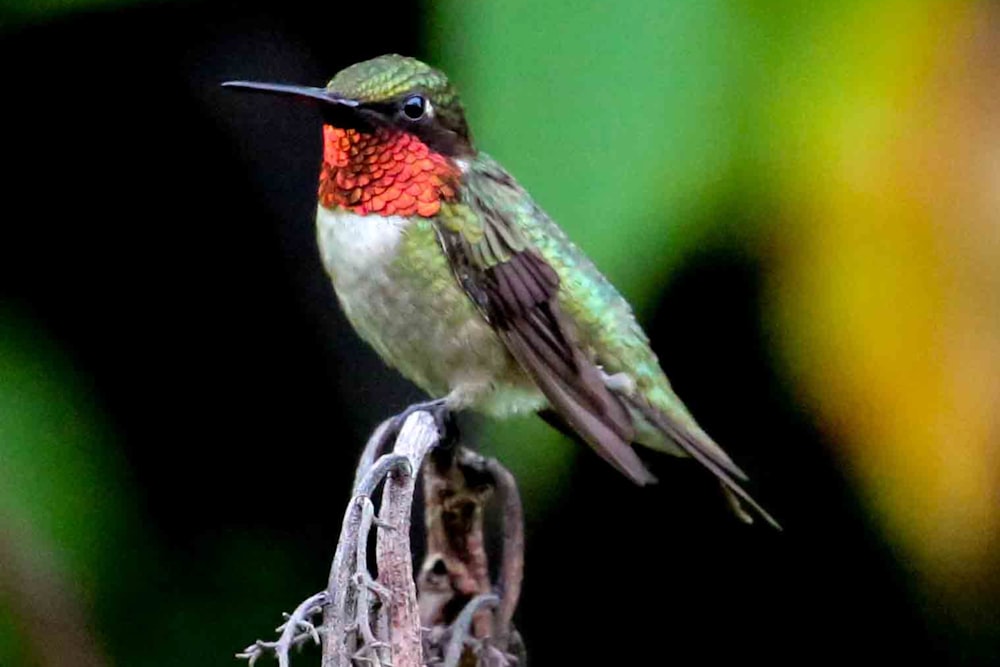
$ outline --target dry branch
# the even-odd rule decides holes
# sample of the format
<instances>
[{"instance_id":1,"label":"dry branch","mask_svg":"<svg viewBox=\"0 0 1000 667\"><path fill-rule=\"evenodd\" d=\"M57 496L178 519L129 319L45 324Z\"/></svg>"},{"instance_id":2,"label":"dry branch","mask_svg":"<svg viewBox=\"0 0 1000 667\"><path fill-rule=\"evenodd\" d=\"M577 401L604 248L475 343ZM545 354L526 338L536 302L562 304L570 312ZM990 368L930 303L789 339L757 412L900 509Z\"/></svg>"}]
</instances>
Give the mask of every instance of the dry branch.
<instances>
[{"instance_id":1,"label":"dry branch","mask_svg":"<svg viewBox=\"0 0 1000 667\"><path fill-rule=\"evenodd\" d=\"M522 645L510 622L519 595L523 568L523 532L520 501L512 475L498 463L450 443L440 443L439 427L429 406L416 406L379 426L366 445L359 462L352 497L345 512L326 590L303 601L278 629L281 637L275 642L258 641L237 655L253 663L264 654L275 653L281 667L288 666L290 649L312 639L323 643L322 667L421 667L427 664L501 666L526 663ZM491 584L485 546L483 516L494 491L499 491L503 509L503 549L499 582ZM428 551L415 584L410 547L410 522L417 471L422 474ZM375 534L377 576L369 568L368 546L372 530ZM380 484L384 484L378 513L372 498ZM323 611L323 626L314 627L311 618Z\"/></svg>"}]
</instances>

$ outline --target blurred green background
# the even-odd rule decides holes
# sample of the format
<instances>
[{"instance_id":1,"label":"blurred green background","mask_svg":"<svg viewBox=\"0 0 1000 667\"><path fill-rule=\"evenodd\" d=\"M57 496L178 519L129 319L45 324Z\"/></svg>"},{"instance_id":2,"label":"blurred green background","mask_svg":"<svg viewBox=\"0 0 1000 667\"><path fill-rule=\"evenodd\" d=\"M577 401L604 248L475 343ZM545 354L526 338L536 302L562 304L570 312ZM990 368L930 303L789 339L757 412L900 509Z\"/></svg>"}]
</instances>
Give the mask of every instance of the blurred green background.
<instances>
[{"instance_id":1,"label":"blurred green background","mask_svg":"<svg viewBox=\"0 0 1000 667\"><path fill-rule=\"evenodd\" d=\"M754 480L754 491L787 528L783 535L737 524L709 482L688 463L651 456L660 486L634 490L603 463L534 420L502 424L470 420L469 433L515 472L523 488L529 528L526 587L518 621L535 664L622 661L701 663L754 658L787 665L811 657L986 665L1000 661L1000 47L1000 10L995 3L962 1L771 2L392 2L373 7L337 3L93 0L0 3L0 62L4 62L5 210L0 239L0 665L235 664L230 654L271 631L280 613L323 586L358 450L374 424L420 396L359 343L338 311L314 248L312 223L319 158L319 121L310 109L277 100L235 97L216 85L229 78L320 84L351 62L392 51L420 56L447 71L462 92L477 145L502 161L632 301L681 397Z\"/></svg>"}]
</instances>

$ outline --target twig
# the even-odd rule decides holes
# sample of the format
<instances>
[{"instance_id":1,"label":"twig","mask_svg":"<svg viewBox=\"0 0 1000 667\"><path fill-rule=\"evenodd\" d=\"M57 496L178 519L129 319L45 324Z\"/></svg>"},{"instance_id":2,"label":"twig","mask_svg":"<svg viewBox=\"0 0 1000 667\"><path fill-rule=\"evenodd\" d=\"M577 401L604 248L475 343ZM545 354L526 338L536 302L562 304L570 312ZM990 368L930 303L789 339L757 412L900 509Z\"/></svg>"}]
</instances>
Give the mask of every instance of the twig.
<instances>
[{"instance_id":1,"label":"twig","mask_svg":"<svg viewBox=\"0 0 1000 667\"><path fill-rule=\"evenodd\" d=\"M277 641L269 642L258 640L236 655L237 658L248 660L249 667L253 667L258 658L270 652L274 653L277 657L280 667L288 667L290 662L289 653L291 647L296 646L311 638L318 645L320 641L319 633L309 618L320 613L327 600L327 591L322 591L308 598L298 605L292 614L284 614L286 621L275 630L281 633Z\"/></svg>"},{"instance_id":2,"label":"twig","mask_svg":"<svg viewBox=\"0 0 1000 667\"><path fill-rule=\"evenodd\" d=\"M393 592L389 606L389 635L393 664L399 667L423 665L418 606L410 548L410 520L415 481L414 474L398 474L390 477L384 487L380 517L383 525L392 526L392 530L379 530L377 536L377 562L380 582ZM410 471L420 471L425 456L438 441L438 430L434 419L427 412L416 412L407 419L400 432L394 451L408 458Z\"/></svg>"},{"instance_id":3,"label":"twig","mask_svg":"<svg viewBox=\"0 0 1000 667\"><path fill-rule=\"evenodd\" d=\"M388 432L396 418L391 418L382 422L371 435L359 459L355 474L352 495L358 495L360 485L371 467L382 454ZM374 489L370 489L365 495L370 495Z\"/></svg>"},{"instance_id":4,"label":"twig","mask_svg":"<svg viewBox=\"0 0 1000 667\"><path fill-rule=\"evenodd\" d=\"M467 639L462 646L476 646L475 663L482 667L525 661L523 646L510 621L519 596L523 571L523 518L516 483L508 471L496 461L463 448L436 450L424 468L425 522L427 529L428 552L419 575L419 599L423 623L427 627L425 656L443 662L448 650L458 650L454 644L444 645L444 641L458 629ZM489 581L484 534L484 513L495 489L499 490L503 508L503 550L499 581L495 586ZM480 604L483 599L497 600L494 614ZM457 618L469 613L460 624Z\"/></svg>"},{"instance_id":5,"label":"twig","mask_svg":"<svg viewBox=\"0 0 1000 667\"><path fill-rule=\"evenodd\" d=\"M371 504L370 496L381 481L394 470L403 470L411 468L407 457L396 454L386 454L374 462L360 478L356 484L354 496L345 514L340 537L331 568L327 592L332 603L325 608L324 617L323 667L350 667L352 659L357 652L353 645L354 632L348 632L348 620L356 617L356 598L352 586L354 574L359 568L367 568L367 563L357 563L358 540L368 541L368 532L361 533L363 513L366 503Z\"/></svg>"},{"instance_id":6,"label":"twig","mask_svg":"<svg viewBox=\"0 0 1000 667\"><path fill-rule=\"evenodd\" d=\"M494 459L486 459L486 468L495 481L503 502L503 548L497 589L500 596L500 603L497 615L496 632L500 638L506 639L511 631L511 622L518 603L523 579L524 557L524 535L523 512L520 497L515 478L507 469Z\"/></svg>"},{"instance_id":7,"label":"twig","mask_svg":"<svg viewBox=\"0 0 1000 667\"><path fill-rule=\"evenodd\" d=\"M379 654L379 649L387 648L388 644L377 640L370 624L370 615L372 604L370 593L374 591L383 603L387 603L391 597L391 592L373 579L367 570L367 553L368 537L374 518L374 505L368 497L362 497L362 516L356 548L356 570L352 582L356 590L357 599L355 616L357 629L361 634L363 640L361 648L353 655L353 660L369 660L374 667L380 667L389 661Z\"/></svg>"},{"instance_id":8,"label":"twig","mask_svg":"<svg viewBox=\"0 0 1000 667\"><path fill-rule=\"evenodd\" d=\"M479 667L500 667L524 660L523 644L510 622L520 591L523 568L523 532L520 502L513 477L498 463L460 447L442 448L425 464L426 455L439 444L439 429L430 404L420 404L381 424L369 440L358 464L352 498L346 508L326 590L301 603L278 630L281 634L276 642L258 641L237 655L253 663L262 655L274 652L281 667L288 667L290 649L312 638L323 646L323 667L416 667L439 662L454 667L467 655ZM493 593L485 550L483 511L496 487L503 498L504 540L498 595ZM419 599L414 581L410 544L410 521L417 470L423 472L425 488L425 527L430 551L421 570ZM377 578L368 569L368 547L371 530L375 530ZM372 497L381 482L385 482L377 518ZM322 610L324 623L319 629L309 620ZM391 444L393 453L381 455Z\"/></svg>"},{"instance_id":9,"label":"twig","mask_svg":"<svg viewBox=\"0 0 1000 667\"><path fill-rule=\"evenodd\" d=\"M475 616L479 611L490 608L496 608L500 603L499 597L492 594L481 594L472 599L463 609L454 622L451 627L450 637L444 659L444 667L457 667L466 643L470 638L470 627Z\"/></svg>"}]
</instances>

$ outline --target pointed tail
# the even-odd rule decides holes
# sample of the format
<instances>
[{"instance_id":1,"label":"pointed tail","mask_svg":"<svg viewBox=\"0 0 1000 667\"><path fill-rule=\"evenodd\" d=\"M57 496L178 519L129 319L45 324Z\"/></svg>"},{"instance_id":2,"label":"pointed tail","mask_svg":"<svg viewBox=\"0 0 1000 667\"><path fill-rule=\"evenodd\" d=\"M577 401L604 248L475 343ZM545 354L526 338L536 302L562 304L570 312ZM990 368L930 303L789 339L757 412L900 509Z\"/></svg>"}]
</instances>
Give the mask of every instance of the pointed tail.
<instances>
[{"instance_id":1,"label":"pointed tail","mask_svg":"<svg viewBox=\"0 0 1000 667\"><path fill-rule=\"evenodd\" d=\"M691 428L652 406L638 396L632 397L621 397L689 456L694 459L716 476L735 505L734 509L738 508L740 503L744 504L775 529L782 530L780 524L743 488L742 483L748 481L748 477L725 453L721 448L699 429L695 432ZM737 511L738 516L745 520L751 518L746 512Z\"/></svg>"}]
</instances>

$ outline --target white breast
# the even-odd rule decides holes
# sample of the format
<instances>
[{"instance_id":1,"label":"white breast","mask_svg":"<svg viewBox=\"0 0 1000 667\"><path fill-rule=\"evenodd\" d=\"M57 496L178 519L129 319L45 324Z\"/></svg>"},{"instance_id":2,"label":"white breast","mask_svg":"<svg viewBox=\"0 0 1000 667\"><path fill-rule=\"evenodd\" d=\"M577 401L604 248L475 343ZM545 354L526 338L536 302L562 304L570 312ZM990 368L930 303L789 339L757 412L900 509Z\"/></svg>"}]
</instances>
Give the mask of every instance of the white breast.
<instances>
[{"instance_id":1,"label":"white breast","mask_svg":"<svg viewBox=\"0 0 1000 667\"><path fill-rule=\"evenodd\" d=\"M348 283L364 279L371 271L382 269L393 259L403 236L403 231L407 223L406 219L400 216L363 216L343 210L331 211L320 205L317 215L317 227L318 239L323 261L335 284Z\"/></svg>"},{"instance_id":2,"label":"white breast","mask_svg":"<svg viewBox=\"0 0 1000 667\"><path fill-rule=\"evenodd\" d=\"M349 212L328 210L321 206L317 215L317 234L323 262L332 280L343 311L360 336L370 344L384 360L431 395L468 394L470 406L499 415L538 409L545 402L539 391L510 356L454 278L434 235L425 225L397 216L360 216ZM405 247L408 261L399 261Z\"/></svg>"}]
</instances>

